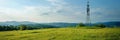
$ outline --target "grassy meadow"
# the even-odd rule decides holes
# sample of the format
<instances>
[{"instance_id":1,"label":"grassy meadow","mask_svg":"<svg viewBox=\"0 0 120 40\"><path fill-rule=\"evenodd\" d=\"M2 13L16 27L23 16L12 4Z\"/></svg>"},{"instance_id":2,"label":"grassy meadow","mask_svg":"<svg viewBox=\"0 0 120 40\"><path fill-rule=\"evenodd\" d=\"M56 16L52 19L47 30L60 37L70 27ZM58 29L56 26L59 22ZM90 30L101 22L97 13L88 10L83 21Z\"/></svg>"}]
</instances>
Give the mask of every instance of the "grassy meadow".
<instances>
[{"instance_id":1,"label":"grassy meadow","mask_svg":"<svg viewBox=\"0 0 120 40\"><path fill-rule=\"evenodd\" d=\"M120 40L120 28L105 28L93 29L79 28L51 28L47 29L43 29L31 30L17 31L1 31L0 34L0 40Z\"/></svg>"}]
</instances>

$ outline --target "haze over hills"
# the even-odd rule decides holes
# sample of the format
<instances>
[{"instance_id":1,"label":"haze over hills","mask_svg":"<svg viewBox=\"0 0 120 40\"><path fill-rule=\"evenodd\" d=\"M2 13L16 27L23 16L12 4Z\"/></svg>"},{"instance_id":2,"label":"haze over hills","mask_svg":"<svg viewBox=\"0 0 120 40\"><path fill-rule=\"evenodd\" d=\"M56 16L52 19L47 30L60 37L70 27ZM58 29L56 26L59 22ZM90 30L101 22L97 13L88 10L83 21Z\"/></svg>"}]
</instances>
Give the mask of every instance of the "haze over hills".
<instances>
[{"instance_id":1,"label":"haze over hills","mask_svg":"<svg viewBox=\"0 0 120 40\"><path fill-rule=\"evenodd\" d=\"M17 26L22 24L26 25L37 26L41 26L41 25L45 27L45 24L47 26L60 27L65 27L72 26L73 27L79 24L80 23L71 23L59 22L47 23L38 23L26 21L19 22L17 21L8 21L4 22L0 22L0 25L12 25ZM120 21L112 21L110 22L102 22L94 23L91 25L99 24L103 24L107 26L120 26Z\"/></svg>"},{"instance_id":2,"label":"haze over hills","mask_svg":"<svg viewBox=\"0 0 120 40\"><path fill-rule=\"evenodd\" d=\"M14 26L22 24L37 24L37 23L26 21L19 22L17 21L7 21L5 22L0 22L0 25L14 25Z\"/></svg>"},{"instance_id":3,"label":"haze over hills","mask_svg":"<svg viewBox=\"0 0 120 40\"><path fill-rule=\"evenodd\" d=\"M66 27L70 26L73 27L79 24L80 23L71 23L59 22L55 22L51 23L43 23L47 25L52 25L60 27Z\"/></svg>"},{"instance_id":4,"label":"haze over hills","mask_svg":"<svg viewBox=\"0 0 120 40\"><path fill-rule=\"evenodd\" d=\"M120 26L120 21L112 21L110 22L104 22L94 23L97 24L103 24L110 27L115 26Z\"/></svg>"}]
</instances>

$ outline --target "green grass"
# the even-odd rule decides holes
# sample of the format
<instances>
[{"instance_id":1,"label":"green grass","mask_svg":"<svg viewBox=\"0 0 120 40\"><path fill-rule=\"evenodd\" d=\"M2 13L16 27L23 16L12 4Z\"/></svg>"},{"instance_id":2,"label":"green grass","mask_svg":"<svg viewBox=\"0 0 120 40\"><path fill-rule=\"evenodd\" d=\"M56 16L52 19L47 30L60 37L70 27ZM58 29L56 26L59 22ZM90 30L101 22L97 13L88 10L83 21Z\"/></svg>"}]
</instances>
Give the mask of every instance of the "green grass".
<instances>
[{"instance_id":1,"label":"green grass","mask_svg":"<svg viewBox=\"0 0 120 40\"><path fill-rule=\"evenodd\" d=\"M93 29L79 28L53 28L49 29L45 29L33 30L17 31L1 31L0 34L0 40L120 40L120 28L107 28Z\"/></svg>"}]
</instances>

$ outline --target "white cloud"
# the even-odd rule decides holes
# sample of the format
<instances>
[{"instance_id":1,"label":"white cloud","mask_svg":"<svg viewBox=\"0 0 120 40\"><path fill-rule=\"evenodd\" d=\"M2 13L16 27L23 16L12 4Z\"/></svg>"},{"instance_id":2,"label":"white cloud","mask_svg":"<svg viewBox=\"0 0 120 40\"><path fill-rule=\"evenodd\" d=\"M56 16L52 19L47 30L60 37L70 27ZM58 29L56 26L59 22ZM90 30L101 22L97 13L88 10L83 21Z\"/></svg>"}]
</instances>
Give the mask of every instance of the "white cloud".
<instances>
[{"instance_id":1,"label":"white cloud","mask_svg":"<svg viewBox=\"0 0 120 40\"><path fill-rule=\"evenodd\" d=\"M5 7L0 7L0 14L1 12L0 17L0 21L26 21L41 22L80 22L84 21L85 15L83 12L84 11L80 11L75 9L76 7L77 6L73 6L63 0L46 0L51 3L52 6L47 6L49 7L45 6L27 6L27 5L20 8L22 9L11 8L7 7L9 8Z\"/></svg>"},{"instance_id":2,"label":"white cloud","mask_svg":"<svg viewBox=\"0 0 120 40\"><path fill-rule=\"evenodd\" d=\"M64 0L48 0L49 2L51 2L52 5L53 5L53 10L50 11L52 12L58 16L58 15L62 17L63 16L64 18L62 18L64 20L65 19L66 21L69 21L69 22L71 21L71 22L84 22L85 19L85 12L83 10L75 10L81 8L77 6L73 6L72 5L64 1ZM65 17L67 17L65 18Z\"/></svg>"}]
</instances>

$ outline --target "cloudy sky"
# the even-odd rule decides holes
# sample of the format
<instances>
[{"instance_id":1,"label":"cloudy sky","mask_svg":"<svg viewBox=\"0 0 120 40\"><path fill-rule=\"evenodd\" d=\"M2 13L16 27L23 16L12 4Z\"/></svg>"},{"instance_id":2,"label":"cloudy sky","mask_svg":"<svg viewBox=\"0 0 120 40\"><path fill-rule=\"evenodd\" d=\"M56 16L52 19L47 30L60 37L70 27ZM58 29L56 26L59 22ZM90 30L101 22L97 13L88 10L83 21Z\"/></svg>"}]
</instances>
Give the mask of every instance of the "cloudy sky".
<instances>
[{"instance_id":1,"label":"cloudy sky","mask_svg":"<svg viewBox=\"0 0 120 40\"><path fill-rule=\"evenodd\" d=\"M25 21L40 22L85 22L86 20L86 0L0 0L0 22L7 21ZM120 0L90 0L90 3L91 7L90 5L91 11L91 18L92 22L100 22L115 21L120 21L120 7L119 9L120 5Z\"/></svg>"}]
</instances>

